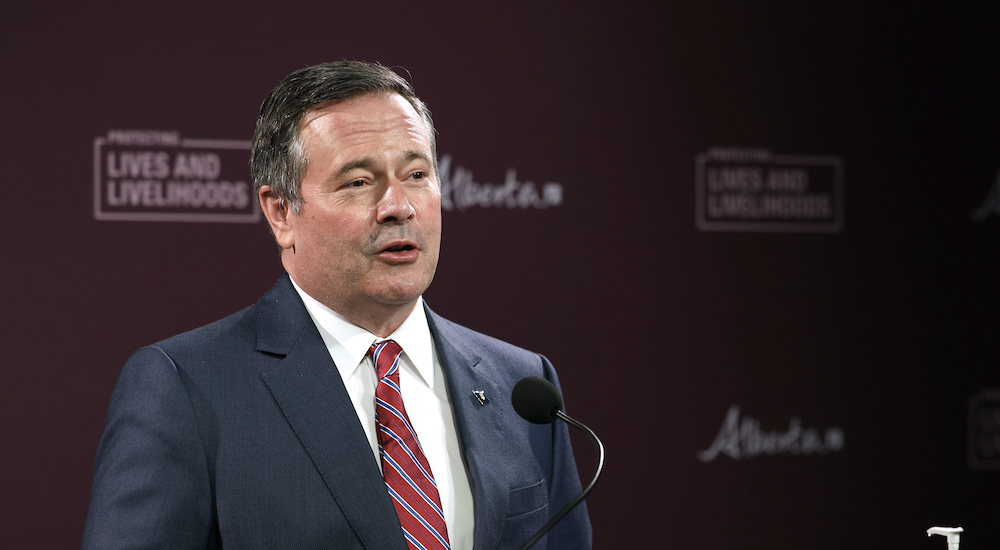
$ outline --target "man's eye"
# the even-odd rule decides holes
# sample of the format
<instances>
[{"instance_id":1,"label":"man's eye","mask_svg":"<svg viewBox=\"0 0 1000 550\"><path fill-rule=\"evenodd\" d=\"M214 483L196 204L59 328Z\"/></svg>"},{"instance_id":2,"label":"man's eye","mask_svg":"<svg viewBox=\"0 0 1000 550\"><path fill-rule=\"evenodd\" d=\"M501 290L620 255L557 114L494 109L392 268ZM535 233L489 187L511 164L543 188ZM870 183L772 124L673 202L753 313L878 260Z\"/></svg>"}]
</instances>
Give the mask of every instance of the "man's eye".
<instances>
[{"instance_id":1,"label":"man's eye","mask_svg":"<svg viewBox=\"0 0 1000 550\"><path fill-rule=\"evenodd\" d=\"M416 180L420 180L424 179L427 175L427 173L422 171L417 171L412 174L411 175L411 179Z\"/></svg>"},{"instance_id":2,"label":"man's eye","mask_svg":"<svg viewBox=\"0 0 1000 550\"><path fill-rule=\"evenodd\" d=\"M345 185L348 187L361 187L365 185L365 181L363 180L354 180Z\"/></svg>"}]
</instances>

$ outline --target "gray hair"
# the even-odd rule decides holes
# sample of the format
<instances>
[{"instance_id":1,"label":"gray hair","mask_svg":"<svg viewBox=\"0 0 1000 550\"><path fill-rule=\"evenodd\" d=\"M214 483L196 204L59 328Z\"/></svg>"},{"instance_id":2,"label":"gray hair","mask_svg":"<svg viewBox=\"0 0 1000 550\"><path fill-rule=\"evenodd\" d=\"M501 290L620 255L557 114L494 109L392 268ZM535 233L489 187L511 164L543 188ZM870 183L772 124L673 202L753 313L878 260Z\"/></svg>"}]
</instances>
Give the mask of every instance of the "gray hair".
<instances>
[{"instance_id":1,"label":"gray hair","mask_svg":"<svg viewBox=\"0 0 1000 550\"><path fill-rule=\"evenodd\" d=\"M269 185L276 198L296 214L301 213L302 201L299 184L309 162L299 136L301 120L306 113L322 104L334 101L345 101L368 95L399 94L411 104L426 125L436 175L438 166L434 128L431 114L424 102L416 96L410 83L391 70L379 64L346 60L312 66L293 72L278 84L262 103L253 139L250 164L252 177L257 191L264 185Z\"/></svg>"}]
</instances>

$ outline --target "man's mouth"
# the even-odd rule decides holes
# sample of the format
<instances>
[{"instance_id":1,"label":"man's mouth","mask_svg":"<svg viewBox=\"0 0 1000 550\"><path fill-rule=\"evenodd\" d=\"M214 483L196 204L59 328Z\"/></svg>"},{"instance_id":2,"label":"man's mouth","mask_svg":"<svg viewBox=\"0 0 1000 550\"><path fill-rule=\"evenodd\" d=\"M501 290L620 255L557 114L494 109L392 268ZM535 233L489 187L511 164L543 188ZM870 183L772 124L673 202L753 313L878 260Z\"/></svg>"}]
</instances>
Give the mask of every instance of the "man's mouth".
<instances>
[{"instance_id":1,"label":"man's mouth","mask_svg":"<svg viewBox=\"0 0 1000 550\"><path fill-rule=\"evenodd\" d=\"M417 260L421 251L415 242L407 240L394 241L389 243L378 252L378 256L384 260L393 263L409 263Z\"/></svg>"}]
</instances>

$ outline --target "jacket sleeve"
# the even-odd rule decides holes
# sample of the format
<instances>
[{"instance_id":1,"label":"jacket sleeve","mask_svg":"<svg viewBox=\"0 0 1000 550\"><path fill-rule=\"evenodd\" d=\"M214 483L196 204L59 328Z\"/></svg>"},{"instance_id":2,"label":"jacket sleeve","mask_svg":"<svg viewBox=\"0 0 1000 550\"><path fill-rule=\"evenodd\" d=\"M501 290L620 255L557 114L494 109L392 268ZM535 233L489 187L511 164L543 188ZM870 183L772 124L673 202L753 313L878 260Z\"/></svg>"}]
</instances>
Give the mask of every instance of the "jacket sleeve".
<instances>
[{"instance_id":1,"label":"jacket sleeve","mask_svg":"<svg viewBox=\"0 0 1000 550\"><path fill-rule=\"evenodd\" d=\"M104 433L98 448L92 493L82 547L86 549L203 549L217 545L212 493L208 464L191 398L182 373L164 351L156 347L147 347L135 353L125 365L111 398Z\"/></svg>"}]
</instances>

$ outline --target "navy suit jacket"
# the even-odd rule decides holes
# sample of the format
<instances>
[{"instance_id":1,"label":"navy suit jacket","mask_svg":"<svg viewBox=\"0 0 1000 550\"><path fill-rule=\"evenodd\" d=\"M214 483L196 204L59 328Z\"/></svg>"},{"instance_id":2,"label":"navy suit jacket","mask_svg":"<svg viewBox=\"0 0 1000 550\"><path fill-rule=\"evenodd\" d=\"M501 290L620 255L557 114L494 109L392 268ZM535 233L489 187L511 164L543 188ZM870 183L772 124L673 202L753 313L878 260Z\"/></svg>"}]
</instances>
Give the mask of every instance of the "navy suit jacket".
<instances>
[{"instance_id":1,"label":"navy suit jacket","mask_svg":"<svg viewBox=\"0 0 1000 550\"><path fill-rule=\"evenodd\" d=\"M98 450L92 496L83 543L85 549L196 549L214 548L403 550L407 547L380 472L343 382L319 333L286 275L256 304L226 319L137 351L125 365L110 402L105 432ZM543 357L451 323L427 309L428 321L447 380L459 436L475 495L475 549L517 549L581 490L565 424L535 425L519 418L508 400L514 384L526 375L542 376L558 384L552 365ZM554 550L591 548L591 530L582 504L533 548ZM482 406L472 391L483 390L491 402Z\"/></svg>"}]
</instances>

